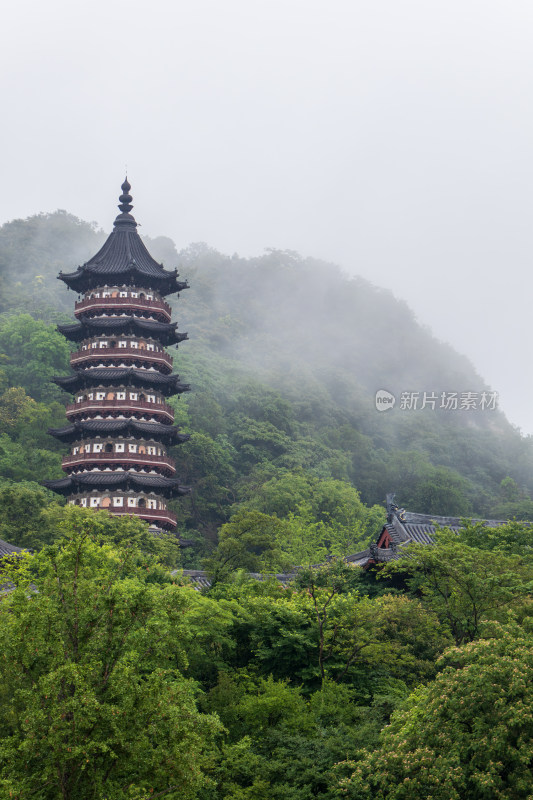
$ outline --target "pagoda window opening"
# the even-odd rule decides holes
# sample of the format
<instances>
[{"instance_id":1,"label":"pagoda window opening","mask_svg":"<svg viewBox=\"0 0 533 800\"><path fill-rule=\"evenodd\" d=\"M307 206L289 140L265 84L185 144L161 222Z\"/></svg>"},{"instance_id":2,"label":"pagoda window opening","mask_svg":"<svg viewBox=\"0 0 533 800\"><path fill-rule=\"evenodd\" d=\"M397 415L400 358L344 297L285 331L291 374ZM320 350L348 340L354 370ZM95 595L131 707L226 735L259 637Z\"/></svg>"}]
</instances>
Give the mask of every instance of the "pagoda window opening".
<instances>
[{"instance_id":1,"label":"pagoda window opening","mask_svg":"<svg viewBox=\"0 0 533 800\"><path fill-rule=\"evenodd\" d=\"M115 446L115 451L118 453L123 453L124 451L124 443L117 443Z\"/></svg>"},{"instance_id":2,"label":"pagoda window opening","mask_svg":"<svg viewBox=\"0 0 533 800\"><path fill-rule=\"evenodd\" d=\"M113 444L111 443L106 443L105 448L105 452L108 453L112 453L113 451Z\"/></svg>"},{"instance_id":3,"label":"pagoda window opening","mask_svg":"<svg viewBox=\"0 0 533 800\"><path fill-rule=\"evenodd\" d=\"M146 499L142 497L138 499L138 507L146 507Z\"/></svg>"},{"instance_id":4,"label":"pagoda window opening","mask_svg":"<svg viewBox=\"0 0 533 800\"><path fill-rule=\"evenodd\" d=\"M100 498L96 497L91 497L90 500L90 505L91 507L95 507L99 506Z\"/></svg>"},{"instance_id":5,"label":"pagoda window opening","mask_svg":"<svg viewBox=\"0 0 533 800\"><path fill-rule=\"evenodd\" d=\"M108 401L116 399L115 398L115 393L113 392L108 392L106 397L104 398L108 400ZM100 399L104 399L103 397L101 398L97 398ZM105 397L105 392L104 395Z\"/></svg>"}]
</instances>

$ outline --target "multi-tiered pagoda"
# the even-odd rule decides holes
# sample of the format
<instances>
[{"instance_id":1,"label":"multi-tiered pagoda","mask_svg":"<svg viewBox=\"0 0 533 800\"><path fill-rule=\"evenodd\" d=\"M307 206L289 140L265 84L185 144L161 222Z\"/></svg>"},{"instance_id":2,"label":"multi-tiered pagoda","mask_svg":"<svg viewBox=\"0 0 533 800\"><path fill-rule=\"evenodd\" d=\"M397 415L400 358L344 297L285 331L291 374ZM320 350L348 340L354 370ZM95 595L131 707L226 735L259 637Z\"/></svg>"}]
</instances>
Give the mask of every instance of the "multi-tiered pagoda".
<instances>
[{"instance_id":1,"label":"multi-tiered pagoda","mask_svg":"<svg viewBox=\"0 0 533 800\"><path fill-rule=\"evenodd\" d=\"M49 488L67 497L70 504L105 509L114 514L134 514L160 528L171 530L176 526L176 516L166 508L168 498L188 493L175 476L175 464L168 454L168 447L190 438L173 425L174 413L165 398L188 389L172 371L173 360L164 348L187 339L187 334L177 333L177 323L171 323L171 310L164 297L188 288L187 282L178 281L178 272L166 270L152 258L139 236L131 205L130 185L126 179L122 187L119 209L113 231L99 252L76 271L57 276L79 294L75 307L76 324L58 325L58 330L79 348L71 354L72 375L53 379L61 388L74 395L73 402L65 407L69 425L48 432L70 446L70 453L62 459L66 478L45 482Z\"/></svg>"}]
</instances>

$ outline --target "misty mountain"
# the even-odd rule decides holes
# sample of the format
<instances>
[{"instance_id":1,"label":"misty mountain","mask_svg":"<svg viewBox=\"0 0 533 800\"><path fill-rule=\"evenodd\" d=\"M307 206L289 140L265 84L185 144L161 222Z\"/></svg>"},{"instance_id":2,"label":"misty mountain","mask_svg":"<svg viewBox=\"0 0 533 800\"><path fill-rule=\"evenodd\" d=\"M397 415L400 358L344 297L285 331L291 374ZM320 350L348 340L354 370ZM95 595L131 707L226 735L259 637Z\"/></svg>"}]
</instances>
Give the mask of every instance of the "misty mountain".
<instances>
[{"instance_id":1,"label":"misty mountain","mask_svg":"<svg viewBox=\"0 0 533 800\"><path fill-rule=\"evenodd\" d=\"M367 504L381 503L386 492L395 490L401 503L429 513L487 514L508 498L499 485L509 475L517 489L511 499L530 502L533 459L531 438L522 437L499 410L480 407L481 397L492 392L470 362L418 323L406 302L360 278L349 278L336 265L288 251L269 250L254 258L224 255L201 243L177 251L170 238L144 239L152 254L168 268L176 266L191 285L180 297L169 298L180 329L189 333L190 340L180 346L176 368L194 390L179 406L185 428L226 444L234 463L228 477L237 487L272 479L281 470L302 470L318 479L339 479L354 484ZM48 323L71 319L75 295L56 279L59 270L71 271L97 251L105 236L101 230L62 211L7 223L0 228L1 320L23 311ZM386 413L375 410L375 394L380 389L396 395L395 407ZM192 479L199 478L186 462L187 447L175 454ZM458 408L441 408L443 395L458 397ZM478 407L460 409L461 397L468 393ZM226 512L220 510L229 499L212 501L222 521ZM402 395L408 397L418 408L402 408Z\"/></svg>"}]
</instances>

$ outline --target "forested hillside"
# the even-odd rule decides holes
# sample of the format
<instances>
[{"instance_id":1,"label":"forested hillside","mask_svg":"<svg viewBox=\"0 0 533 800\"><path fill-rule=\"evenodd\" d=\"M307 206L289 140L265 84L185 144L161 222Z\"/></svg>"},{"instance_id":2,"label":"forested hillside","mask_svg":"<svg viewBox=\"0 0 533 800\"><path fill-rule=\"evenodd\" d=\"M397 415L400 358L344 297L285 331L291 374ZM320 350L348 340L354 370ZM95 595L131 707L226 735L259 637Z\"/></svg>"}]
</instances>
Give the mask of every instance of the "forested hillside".
<instances>
[{"instance_id":1,"label":"forested hillside","mask_svg":"<svg viewBox=\"0 0 533 800\"><path fill-rule=\"evenodd\" d=\"M419 326L405 303L359 279L348 279L333 265L274 250L254 259L224 256L200 244L178 252L165 237L148 242L151 251L170 267L177 263L192 287L171 301L181 330L190 334L177 353L178 370L193 390L174 402L177 422L194 435L174 452L183 482L192 485L192 495L174 504L186 548L173 535L151 536L142 520L67 505L39 485L43 479L61 476L61 447L46 428L64 424L64 395L49 378L68 371L69 346L54 325L71 319L74 296L55 279L59 269L70 270L96 252L104 233L64 212L8 223L0 229L0 538L35 551L0 560L0 796L17 800L146 800L160 796L173 800L415 800L429 796L439 800L531 799L533 621L532 616L533 555L530 526L516 521L490 529L471 521L460 532L438 531L433 546L409 544L403 558L362 571L341 558L367 544L384 522L384 494L395 490L401 504L421 512L533 519L531 439L521 437L498 410L395 409L379 413L374 406L375 392L489 392L470 364ZM204 593L190 586L179 567L207 567L213 581ZM267 573L301 565L291 583L250 579L246 571Z\"/></svg>"},{"instance_id":2,"label":"forested hillside","mask_svg":"<svg viewBox=\"0 0 533 800\"><path fill-rule=\"evenodd\" d=\"M252 568L275 568L357 550L380 527L385 493L395 491L401 504L421 512L462 515L533 518L533 454L531 438L521 437L498 410L433 408L401 409L401 392L427 394L490 392L470 363L419 325L405 302L359 278L348 278L336 266L291 252L269 251L256 258L227 257L200 243L177 252L171 239L162 237L146 241L154 256L189 280L191 288L170 300L181 331L188 331L191 340L180 345L176 363L183 380L191 384L191 392L174 401L178 423L194 437L174 451L182 481L194 487L191 497L174 504L182 535L195 545L184 552L184 564L197 567L216 545L219 532L238 549L237 563ZM47 497L35 484L46 478L60 477L61 446L45 433L48 425L62 425L65 396L50 380L52 375L68 373L69 344L54 330L56 322L71 320L75 297L56 277L60 270L70 271L95 253L105 237L101 230L62 211L7 223L0 230L0 366L1 473L4 482L31 482L25 489ZM380 388L396 394L394 410L377 413L373 399ZM245 540L264 537L261 554L250 552Z\"/></svg>"}]
</instances>

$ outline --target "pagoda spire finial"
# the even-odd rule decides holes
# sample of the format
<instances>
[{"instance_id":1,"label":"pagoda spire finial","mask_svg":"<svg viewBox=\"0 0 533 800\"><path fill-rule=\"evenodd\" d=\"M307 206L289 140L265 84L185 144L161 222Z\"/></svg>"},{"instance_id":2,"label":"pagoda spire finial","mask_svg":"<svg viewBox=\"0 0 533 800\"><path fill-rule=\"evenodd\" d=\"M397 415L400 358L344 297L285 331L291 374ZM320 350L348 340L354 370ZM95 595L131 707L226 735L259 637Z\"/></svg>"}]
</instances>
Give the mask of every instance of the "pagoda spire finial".
<instances>
[{"instance_id":1,"label":"pagoda spire finial","mask_svg":"<svg viewBox=\"0 0 533 800\"><path fill-rule=\"evenodd\" d=\"M133 206L131 205L132 197L129 193L131 188L131 186L126 176L123 184L121 185L122 193L119 198L120 202L118 208L124 213L128 213L132 210Z\"/></svg>"},{"instance_id":2,"label":"pagoda spire finial","mask_svg":"<svg viewBox=\"0 0 533 800\"><path fill-rule=\"evenodd\" d=\"M122 223L126 223L136 225L135 219L133 217L130 213L133 207L131 203L132 197L129 192L130 192L131 186L126 176L121 188L123 193L119 197L119 203L118 207L121 212L115 220L115 225Z\"/></svg>"}]
</instances>

